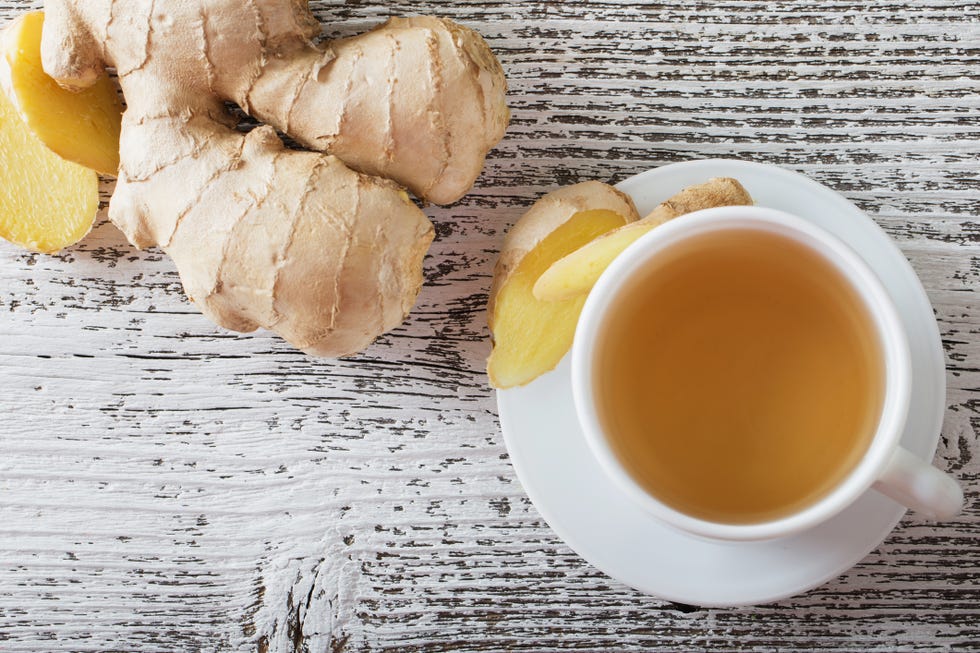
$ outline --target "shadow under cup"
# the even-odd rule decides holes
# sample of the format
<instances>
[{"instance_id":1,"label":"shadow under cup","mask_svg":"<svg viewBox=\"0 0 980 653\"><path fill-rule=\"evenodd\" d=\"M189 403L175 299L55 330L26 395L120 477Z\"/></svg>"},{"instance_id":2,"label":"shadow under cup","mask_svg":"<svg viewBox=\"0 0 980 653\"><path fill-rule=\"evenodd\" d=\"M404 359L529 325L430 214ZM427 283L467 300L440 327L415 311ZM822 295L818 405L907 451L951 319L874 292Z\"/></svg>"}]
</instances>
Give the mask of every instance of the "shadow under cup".
<instances>
[{"instance_id":1,"label":"shadow under cup","mask_svg":"<svg viewBox=\"0 0 980 653\"><path fill-rule=\"evenodd\" d=\"M635 497L669 523L709 537L724 531L737 539L784 534L825 518L870 487L898 437L905 417L900 389L907 384L908 353L893 306L874 275L853 252L830 235L787 214L744 207L745 216L729 208L724 220L710 218L713 210L682 217L649 233L610 267L585 306L573 361L577 406L592 447L606 470Z\"/></svg>"}]
</instances>

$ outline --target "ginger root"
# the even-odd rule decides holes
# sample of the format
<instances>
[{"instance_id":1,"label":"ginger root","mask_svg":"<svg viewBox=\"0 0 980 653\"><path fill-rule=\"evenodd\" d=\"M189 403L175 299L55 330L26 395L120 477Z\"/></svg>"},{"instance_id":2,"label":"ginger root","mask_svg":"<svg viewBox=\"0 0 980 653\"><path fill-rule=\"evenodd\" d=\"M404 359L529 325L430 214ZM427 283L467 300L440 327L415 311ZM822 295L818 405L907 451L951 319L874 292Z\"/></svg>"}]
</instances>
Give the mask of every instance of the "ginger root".
<instances>
[{"instance_id":1,"label":"ginger root","mask_svg":"<svg viewBox=\"0 0 980 653\"><path fill-rule=\"evenodd\" d=\"M4 93L0 92L0 237L24 248L43 253L53 253L82 239L91 229L99 206L97 174L88 168L63 160L45 146L21 119L13 105Z\"/></svg>"},{"instance_id":2,"label":"ginger root","mask_svg":"<svg viewBox=\"0 0 980 653\"><path fill-rule=\"evenodd\" d=\"M44 70L64 86L80 90L96 83L107 65L116 69L127 105L122 124L119 176L108 215L136 247L160 246L175 260L187 295L218 325L238 331L271 328L295 346L313 355L338 356L355 353L401 322L413 304L422 283L422 260L433 237L433 226L395 182L434 202L453 202L468 191L508 122L502 68L476 32L436 18L394 19L367 34L318 46L312 42L321 29L304 0L47 0L41 51ZM228 100L269 124L242 135L224 104ZM286 150L272 127L277 127L300 143L328 154Z\"/></svg>"},{"instance_id":3,"label":"ginger root","mask_svg":"<svg viewBox=\"0 0 980 653\"><path fill-rule=\"evenodd\" d=\"M753 200L737 180L730 178L714 178L705 183L686 188L659 205L646 217L601 236L554 262L537 280L533 289L534 298L543 302L562 302L587 295L607 267L630 245L655 227L679 216L699 210L723 206L751 205Z\"/></svg>"},{"instance_id":4,"label":"ginger root","mask_svg":"<svg viewBox=\"0 0 980 653\"><path fill-rule=\"evenodd\" d=\"M63 158L108 175L115 175L118 168L122 106L115 87L106 74L101 74L92 86L76 92L63 89L43 71L40 53L44 12L32 12L21 16L4 29L0 57L0 82L23 120L45 145Z\"/></svg>"},{"instance_id":5,"label":"ginger root","mask_svg":"<svg viewBox=\"0 0 980 653\"><path fill-rule=\"evenodd\" d=\"M584 297L558 302L540 302L533 297L532 289L539 275L555 261L603 234L639 218L631 198L608 185L590 181L557 190L541 198L517 223L509 233L496 267L488 308L488 319L493 341L493 349L488 361L488 374L492 385L497 388L508 388L526 384L555 367L571 346L578 317L584 304Z\"/></svg>"},{"instance_id":6,"label":"ginger root","mask_svg":"<svg viewBox=\"0 0 980 653\"><path fill-rule=\"evenodd\" d=\"M431 17L395 18L363 35L314 45L321 28L304 0L214 0L205 3L176 0L48 0L42 51L45 71L65 86L86 87L94 83L107 64L116 67L131 116L127 123L180 111L227 121L223 101L235 102L250 115L284 132L308 148L333 154L358 171L396 181L421 198L440 204L452 203L467 193L482 170L484 157L502 137L509 120L504 72L484 40L475 32L450 21Z\"/></svg>"}]
</instances>

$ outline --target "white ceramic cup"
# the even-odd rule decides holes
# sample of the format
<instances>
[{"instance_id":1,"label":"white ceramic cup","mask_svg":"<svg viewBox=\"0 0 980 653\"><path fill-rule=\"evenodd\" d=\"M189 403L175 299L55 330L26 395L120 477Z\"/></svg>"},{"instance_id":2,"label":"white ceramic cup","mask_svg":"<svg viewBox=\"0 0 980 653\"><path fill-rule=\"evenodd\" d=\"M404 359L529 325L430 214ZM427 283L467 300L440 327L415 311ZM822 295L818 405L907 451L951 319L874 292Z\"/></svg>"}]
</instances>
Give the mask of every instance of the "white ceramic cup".
<instances>
[{"instance_id":1,"label":"white ceramic cup","mask_svg":"<svg viewBox=\"0 0 980 653\"><path fill-rule=\"evenodd\" d=\"M896 308L877 276L853 250L829 233L803 219L780 211L755 206L713 208L682 216L652 230L632 245L606 270L590 294L579 320L572 355L572 383L576 409L590 448L602 467L632 498L665 523L698 536L727 540L762 540L790 535L810 528L836 515L873 487L898 502L932 519L953 518L962 508L963 494L955 480L900 446L909 406L911 383L911 369L908 339ZM761 523L733 524L710 521L685 514L661 502L634 480L618 459L598 418L593 370L609 309L630 279L658 257L694 237L708 233L747 229L760 230L790 238L821 254L843 274L870 311L884 356L885 394L878 427L864 455L849 474L819 500L790 515Z\"/></svg>"}]
</instances>

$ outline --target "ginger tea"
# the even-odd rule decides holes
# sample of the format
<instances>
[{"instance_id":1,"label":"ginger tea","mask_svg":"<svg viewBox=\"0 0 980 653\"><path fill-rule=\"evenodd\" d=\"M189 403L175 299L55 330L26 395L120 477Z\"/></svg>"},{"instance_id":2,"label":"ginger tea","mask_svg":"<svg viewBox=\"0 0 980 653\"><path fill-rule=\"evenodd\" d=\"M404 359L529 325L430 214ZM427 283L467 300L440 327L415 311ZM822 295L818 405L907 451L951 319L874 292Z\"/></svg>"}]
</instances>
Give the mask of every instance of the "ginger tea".
<instances>
[{"instance_id":1,"label":"ginger tea","mask_svg":"<svg viewBox=\"0 0 980 653\"><path fill-rule=\"evenodd\" d=\"M759 230L743 229L700 235L660 256L622 288L606 317L594 367L599 417L612 449L635 481L660 501L690 516L722 523L752 523L781 518L822 498L852 470L871 443L882 409L885 377L882 352L871 315L843 275L819 253L789 238Z\"/></svg>"}]
</instances>

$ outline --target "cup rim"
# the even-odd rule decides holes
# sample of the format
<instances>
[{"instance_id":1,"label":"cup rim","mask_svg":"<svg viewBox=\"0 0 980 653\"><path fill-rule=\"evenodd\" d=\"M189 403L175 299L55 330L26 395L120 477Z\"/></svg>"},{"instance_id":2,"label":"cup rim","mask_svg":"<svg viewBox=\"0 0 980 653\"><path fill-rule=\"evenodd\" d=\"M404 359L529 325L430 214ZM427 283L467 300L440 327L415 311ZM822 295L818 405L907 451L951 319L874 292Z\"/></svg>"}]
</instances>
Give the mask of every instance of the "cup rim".
<instances>
[{"instance_id":1,"label":"cup rim","mask_svg":"<svg viewBox=\"0 0 980 653\"><path fill-rule=\"evenodd\" d=\"M911 364L908 339L894 303L878 277L857 253L834 235L804 219L784 211L752 206L733 206L707 209L681 216L655 228L632 244L606 269L588 296L580 316L572 349L572 386L575 408L589 447L605 472L633 499L666 524L693 534L714 539L743 541L769 539L791 535L809 529L837 514L866 492L882 473L898 446L907 415L911 389ZM746 228L760 229L790 237L820 254L846 277L869 310L882 347L885 364L885 394L878 426L864 455L847 476L821 498L796 512L773 520L744 524L717 522L688 515L658 500L639 485L621 464L603 434L592 391L593 367L597 343L607 310L634 274L657 255L689 238L713 232Z\"/></svg>"}]
</instances>

